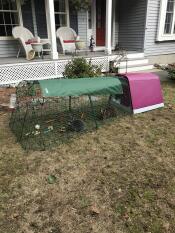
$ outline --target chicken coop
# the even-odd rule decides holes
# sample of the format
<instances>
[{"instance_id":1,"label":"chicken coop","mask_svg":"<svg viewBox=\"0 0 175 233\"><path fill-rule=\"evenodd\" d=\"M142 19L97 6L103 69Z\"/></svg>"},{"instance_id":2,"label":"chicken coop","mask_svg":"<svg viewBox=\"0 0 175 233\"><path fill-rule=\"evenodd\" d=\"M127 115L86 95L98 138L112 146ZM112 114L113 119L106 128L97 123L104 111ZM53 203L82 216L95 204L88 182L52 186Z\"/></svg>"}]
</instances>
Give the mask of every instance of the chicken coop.
<instances>
[{"instance_id":1,"label":"chicken coop","mask_svg":"<svg viewBox=\"0 0 175 233\"><path fill-rule=\"evenodd\" d=\"M137 114L163 107L164 106L163 99L159 77L154 74L148 73L131 73L133 74L118 75L114 77L84 78L76 79L54 79L29 82L22 82L18 85L16 93L16 106L12 113L10 121L10 126L16 137L18 142L20 142L23 148L29 150L44 150L55 145L57 145L73 138L82 133L96 129L105 122L106 122L129 113L133 114Z\"/></svg>"},{"instance_id":2,"label":"chicken coop","mask_svg":"<svg viewBox=\"0 0 175 233\"><path fill-rule=\"evenodd\" d=\"M119 110L114 103L123 95L123 89L121 80L116 77L102 77L98 78L66 79L57 79L28 82L22 82L17 86L16 97L16 106L12 113L10 121L10 126L18 141L25 150L44 150L55 145L57 145L73 138L79 134L96 129L106 121L107 121L120 115Z\"/></svg>"}]
</instances>

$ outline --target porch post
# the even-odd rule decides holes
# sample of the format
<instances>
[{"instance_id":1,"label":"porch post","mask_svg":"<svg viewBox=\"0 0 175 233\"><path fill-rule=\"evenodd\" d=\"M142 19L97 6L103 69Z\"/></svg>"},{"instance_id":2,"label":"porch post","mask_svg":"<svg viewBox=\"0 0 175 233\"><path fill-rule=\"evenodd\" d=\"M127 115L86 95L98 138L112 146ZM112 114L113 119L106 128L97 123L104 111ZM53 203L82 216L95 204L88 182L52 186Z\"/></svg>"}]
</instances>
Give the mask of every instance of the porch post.
<instances>
[{"instance_id":1,"label":"porch post","mask_svg":"<svg viewBox=\"0 0 175 233\"><path fill-rule=\"evenodd\" d=\"M106 0L106 47L105 49L107 54L111 54L112 53L111 42L112 34L111 36L112 32L112 0Z\"/></svg>"},{"instance_id":2,"label":"porch post","mask_svg":"<svg viewBox=\"0 0 175 233\"><path fill-rule=\"evenodd\" d=\"M54 4L54 0L45 0L46 7L47 13L47 18L48 22L47 23L49 31L48 33L50 37L49 39L51 40L51 58L54 59L58 59L57 44L56 36L55 21Z\"/></svg>"}]
</instances>

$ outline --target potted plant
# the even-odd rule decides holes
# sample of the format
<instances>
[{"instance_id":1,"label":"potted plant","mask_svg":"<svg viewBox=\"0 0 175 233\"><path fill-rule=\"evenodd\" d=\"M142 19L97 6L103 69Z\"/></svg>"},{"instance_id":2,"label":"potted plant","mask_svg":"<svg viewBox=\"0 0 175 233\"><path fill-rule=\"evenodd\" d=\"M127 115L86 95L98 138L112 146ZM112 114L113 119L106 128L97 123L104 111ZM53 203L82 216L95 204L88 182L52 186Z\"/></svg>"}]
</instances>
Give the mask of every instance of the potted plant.
<instances>
[{"instance_id":1,"label":"potted plant","mask_svg":"<svg viewBox=\"0 0 175 233\"><path fill-rule=\"evenodd\" d=\"M125 49L121 48L116 46L115 51L116 58L113 60L109 62L109 72L111 75L115 75L119 73L119 71L120 63L124 61L125 63L126 61L126 74L127 72L127 61L128 63L127 57L127 53Z\"/></svg>"},{"instance_id":2,"label":"potted plant","mask_svg":"<svg viewBox=\"0 0 175 233\"><path fill-rule=\"evenodd\" d=\"M86 46L85 42L81 40L77 40L76 42L75 40L75 45L77 50L82 50L86 48Z\"/></svg>"},{"instance_id":3,"label":"potted plant","mask_svg":"<svg viewBox=\"0 0 175 233\"><path fill-rule=\"evenodd\" d=\"M91 0L70 0L70 4L74 10L75 9L77 11L84 10L88 10L91 4Z\"/></svg>"}]
</instances>

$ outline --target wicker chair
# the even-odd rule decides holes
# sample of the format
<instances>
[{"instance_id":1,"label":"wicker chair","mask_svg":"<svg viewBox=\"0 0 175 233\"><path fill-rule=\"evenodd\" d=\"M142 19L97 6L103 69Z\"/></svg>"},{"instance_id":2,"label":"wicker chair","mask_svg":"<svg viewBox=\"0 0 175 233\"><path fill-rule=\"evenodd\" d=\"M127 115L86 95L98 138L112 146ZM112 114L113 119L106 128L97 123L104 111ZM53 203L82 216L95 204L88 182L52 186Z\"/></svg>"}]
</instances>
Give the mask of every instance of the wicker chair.
<instances>
[{"instance_id":1,"label":"wicker chair","mask_svg":"<svg viewBox=\"0 0 175 233\"><path fill-rule=\"evenodd\" d=\"M59 38L59 40L63 54L65 54L65 52L75 52L76 48L75 43L77 36L76 32L71 28L67 27L59 27L61 28L57 29L56 34L58 40Z\"/></svg>"},{"instance_id":2,"label":"wicker chair","mask_svg":"<svg viewBox=\"0 0 175 233\"><path fill-rule=\"evenodd\" d=\"M26 28L21 26L17 26L13 28L12 33L13 37L18 40L19 40L19 41L21 45L21 46L18 51L17 57L18 59L21 49L22 46L24 50L26 55L26 59L28 60L32 60L35 56L35 52L32 47L31 44L27 44L27 43L30 39L34 38L33 34Z\"/></svg>"}]
</instances>

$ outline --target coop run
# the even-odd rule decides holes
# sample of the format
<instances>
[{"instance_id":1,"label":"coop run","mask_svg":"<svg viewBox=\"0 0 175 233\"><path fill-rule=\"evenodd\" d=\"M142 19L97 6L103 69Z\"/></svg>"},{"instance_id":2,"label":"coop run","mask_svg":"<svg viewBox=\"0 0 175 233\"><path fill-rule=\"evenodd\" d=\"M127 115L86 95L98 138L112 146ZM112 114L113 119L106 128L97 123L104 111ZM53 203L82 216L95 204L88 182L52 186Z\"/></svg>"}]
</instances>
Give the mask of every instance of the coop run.
<instances>
[{"instance_id":1,"label":"coop run","mask_svg":"<svg viewBox=\"0 0 175 233\"><path fill-rule=\"evenodd\" d=\"M127 84L122 82L121 78L113 77L102 77L98 78L66 79L60 79L45 80L30 82L21 82L17 88L17 93L16 107L11 115L10 126L16 137L18 142L20 142L23 148L29 150L44 150L64 142L73 138L79 134L96 129L105 122L118 116L123 113L116 107L119 100L123 95L123 89ZM130 103L128 106L130 110Z\"/></svg>"}]
</instances>

